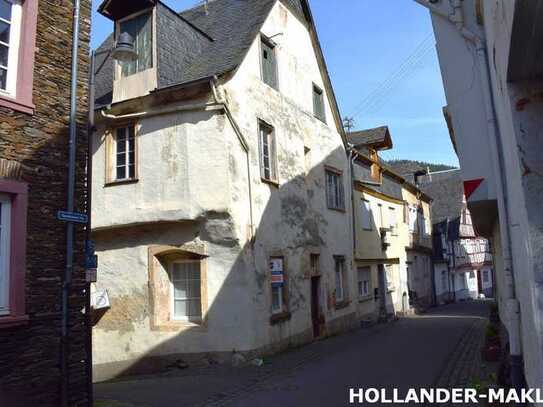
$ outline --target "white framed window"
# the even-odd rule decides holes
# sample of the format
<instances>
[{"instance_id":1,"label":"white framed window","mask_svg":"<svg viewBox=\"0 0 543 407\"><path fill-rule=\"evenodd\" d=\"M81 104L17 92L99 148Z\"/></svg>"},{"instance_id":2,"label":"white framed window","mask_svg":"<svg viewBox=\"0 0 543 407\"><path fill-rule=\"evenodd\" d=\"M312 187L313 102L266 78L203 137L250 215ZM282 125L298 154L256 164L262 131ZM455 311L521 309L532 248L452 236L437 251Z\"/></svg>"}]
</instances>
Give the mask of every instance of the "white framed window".
<instances>
[{"instance_id":1,"label":"white framed window","mask_svg":"<svg viewBox=\"0 0 543 407\"><path fill-rule=\"evenodd\" d=\"M383 220L382 205L378 203L379 204L374 204L374 208L373 213L375 219L375 223L377 228L378 229L383 227Z\"/></svg>"},{"instance_id":2,"label":"white framed window","mask_svg":"<svg viewBox=\"0 0 543 407\"><path fill-rule=\"evenodd\" d=\"M369 296L371 292L371 267L357 267L358 287L358 292L359 298L363 298Z\"/></svg>"},{"instance_id":3,"label":"white framed window","mask_svg":"<svg viewBox=\"0 0 543 407\"><path fill-rule=\"evenodd\" d=\"M271 286L271 308L272 314L279 314L286 311L286 302L284 297L285 283L285 278L284 261L283 257L271 257L270 260Z\"/></svg>"},{"instance_id":4,"label":"white framed window","mask_svg":"<svg viewBox=\"0 0 543 407\"><path fill-rule=\"evenodd\" d=\"M392 231L392 234L395 235L397 234L397 229L398 223L396 209L393 207L389 207L388 210L388 215L390 227Z\"/></svg>"},{"instance_id":5,"label":"white framed window","mask_svg":"<svg viewBox=\"0 0 543 407\"><path fill-rule=\"evenodd\" d=\"M395 274L394 272L395 268L393 264L386 264L384 265L387 290L392 292L395 288L394 280Z\"/></svg>"},{"instance_id":6,"label":"white framed window","mask_svg":"<svg viewBox=\"0 0 543 407\"><path fill-rule=\"evenodd\" d=\"M275 46L272 41L268 40L264 37L261 37L261 61L262 79L264 83L277 90L278 90L277 67L277 62Z\"/></svg>"},{"instance_id":7,"label":"white framed window","mask_svg":"<svg viewBox=\"0 0 543 407\"><path fill-rule=\"evenodd\" d=\"M146 11L136 15L130 16L122 20L118 23L118 34L125 32L131 35L134 41L134 47L137 53L137 58L132 61L125 61L119 62L120 66L120 72L122 77L127 77L153 67L153 32L152 25L153 17L152 12Z\"/></svg>"},{"instance_id":8,"label":"white framed window","mask_svg":"<svg viewBox=\"0 0 543 407\"><path fill-rule=\"evenodd\" d=\"M335 257L335 296L336 302L341 302L345 300L345 287L344 283L345 279L344 277L345 269L345 259L342 257Z\"/></svg>"},{"instance_id":9,"label":"white framed window","mask_svg":"<svg viewBox=\"0 0 543 407\"><path fill-rule=\"evenodd\" d=\"M260 158L261 178L267 181L278 182L277 172L276 151L276 140L274 128L262 121L259 121L259 138Z\"/></svg>"},{"instance_id":10,"label":"white framed window","mask_svg":"<svg viewBox=\"0 0 543 407\"><path fill-rule=\"evenodd\" d=\"M372 226L372 211L370 202L364 199L363 198L361 205L361 223L362 229L371 231L373 229Z\"/></svg>"},{"instance_id":11,"label":"white framed window","mask_svg":"<svg viewBox=\"0 0 543 407\"><path fill-rule=\"evenodd\" d=\"M115 180L118 181L136 179L136 151L135 130L135 126L131 125L126 127L120 127L115 129L114 143L115 145Z\"/></svg>"},{"instance_id":12,"label":"white framed window","mask_svg":"<svg viewBox=\"0 0 543 407\"><path fill-rule=\"evenodd\" d=\"M0 0L0 95L16 98L16 86L18 71L18 60L21 32L22 10L21 2L18 0Z\"/></svg>"},{"instance_id":13,"label":"white framed window","mask_svg":"<svg viewBox=\"0 0 543 407\"><path fill-rule=\"evenodd\" d=\"M201 287L201 262L196 260L179 260L171 263L170 275L171 287L171 311L172 319L179 321L201 322L202 318Z\"/></svg>"},{"instance_id":14,"label":"white framed window","mask_svg":"<svg viewBox=\"0 0 543 407\"><path fill-rule=\"evenodd\" d=\"M345 210L345 202L342 175L340 172L327 169L326 172L326 189L327 205L329 209Z\"/></svg>"},{"instance_id":15,"label":"white framed window","mask_svg":"<svg viewBox=\"0 0 543 407\"><path fill-rule=\"evenodd\" d=\"M10 252L11 230L11 199L9 195L4 194L0 194L0 315L10 314L9 306L10 300L9 296L10 276Z\"/></svg>"},{"instance_id":16,"label":"white framed window","mask_svg":"<svg viewBox=\"0 0 543 407\"><path fill-rule=\"evenodd\" d=\"M407 209L408 213L408 219L409 231L412 232L416 232L417 230L417 217L418 219L417 211L417 207L412 205L409 205Z\"/></svg>"}]
</instances>

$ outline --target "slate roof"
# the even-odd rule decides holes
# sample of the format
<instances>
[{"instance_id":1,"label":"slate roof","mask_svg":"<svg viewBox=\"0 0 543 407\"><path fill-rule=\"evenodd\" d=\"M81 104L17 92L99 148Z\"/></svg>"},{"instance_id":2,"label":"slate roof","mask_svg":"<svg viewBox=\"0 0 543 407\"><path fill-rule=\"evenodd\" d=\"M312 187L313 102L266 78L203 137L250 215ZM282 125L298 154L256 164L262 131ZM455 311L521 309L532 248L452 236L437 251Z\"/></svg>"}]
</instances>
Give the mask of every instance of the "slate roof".
<instances>
[{"instance_id":1,"label":"slate roof","mask_svg":"<svg viewBox=\"0 0 543 407\"><path fill-rule=\"evenodd\" d=\"M463 207L463 183L460 174L460 170L452 170L433 173L429 175L419 178L420 183L419 188L433 198L432 211L432 221L434 224L439 223L448 218L452 222L460 217Z\"/></svg>"},{"instance_id":2,"label":"slate roof","mask_svg":"<svg viewBox=\"0 0 543 407\"><path fill-rule=\"evenodd\" d=\"M235 69L240 65L270 12L277 0L215 0L209 2L207 15L203 4L177 14L161 2L157 2L158 72L158 88L160 89L226 73ZM96 100L97 108L112 103L113 61L108 57L96 80ZM300 0L281 0L299 19L303 10ZM110 36L97 50L102 50L112 46L114 36ZM97 57L97 68L103 63L105 56Z\"/></svg>"},{"instance_id":3,"label":"slate roof","mask_svg":"<svg viewBox=\"0 0 543 407\"><path fill-rule=\"evenodd\" d=\"M392 142L390 136L389 130L387 126L382 126L380 127L353 132L347 134L347 138L349 142L355 146L371 146L377 148L383 148L381 147L392 148Z\"/></svg>"}]
</instances>

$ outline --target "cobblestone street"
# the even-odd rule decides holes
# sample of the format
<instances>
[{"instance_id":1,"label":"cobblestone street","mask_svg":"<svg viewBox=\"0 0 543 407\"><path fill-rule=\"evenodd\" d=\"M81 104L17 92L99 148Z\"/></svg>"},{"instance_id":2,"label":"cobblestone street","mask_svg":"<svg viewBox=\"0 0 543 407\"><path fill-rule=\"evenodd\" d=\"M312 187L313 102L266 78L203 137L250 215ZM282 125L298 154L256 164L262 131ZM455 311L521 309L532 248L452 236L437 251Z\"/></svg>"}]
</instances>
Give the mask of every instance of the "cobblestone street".
<instances>
[{"instance_id":1,"label":"cobblestone street","mask_svg":"<svg viewBox=\"0 0 543 407\"><path fill-rule=\"evenodd\" d=\"M408 318L316 342L305 347L266 359L262 367L248 366L236 368L224 365L173 371L161 374L96 385L96 398L102 406L257 406L290 406L313 405L336 406L348 405L348 388L372 387L399 388L439 386L447 387L464 386L480 375L481 365L479 350L484 333L488 304L484 302L466 302L436 308L424 315Z\"/></svg>"}]
</instances>

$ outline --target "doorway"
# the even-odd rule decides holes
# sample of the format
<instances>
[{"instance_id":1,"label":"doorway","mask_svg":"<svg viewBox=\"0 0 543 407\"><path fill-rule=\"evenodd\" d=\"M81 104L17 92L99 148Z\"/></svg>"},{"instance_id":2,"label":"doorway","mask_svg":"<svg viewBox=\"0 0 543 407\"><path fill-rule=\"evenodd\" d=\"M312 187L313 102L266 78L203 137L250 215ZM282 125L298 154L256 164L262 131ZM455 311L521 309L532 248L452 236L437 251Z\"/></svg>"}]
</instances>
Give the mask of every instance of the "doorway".
<instances>
[{"instance_id":1,"label":"doorway","mask_svg":"<svg viewBox=\"0 0 543 407\"><path fill-rule=\"evenodd\" d=\"M311 278L311 314L314 338L318 338L320 335L320 276L316 276Z\"/></svg>"}]
</instances>

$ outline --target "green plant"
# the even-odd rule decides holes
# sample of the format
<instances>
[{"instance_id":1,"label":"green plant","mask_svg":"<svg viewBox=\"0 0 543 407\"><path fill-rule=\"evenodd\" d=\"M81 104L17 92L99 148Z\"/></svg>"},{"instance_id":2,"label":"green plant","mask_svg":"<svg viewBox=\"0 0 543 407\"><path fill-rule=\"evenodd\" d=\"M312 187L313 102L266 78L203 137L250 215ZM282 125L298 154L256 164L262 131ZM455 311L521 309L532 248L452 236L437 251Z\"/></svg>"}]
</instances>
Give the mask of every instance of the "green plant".
<instances>
[{"instance_id":1,"label":"green plant","mask_svg":"<svg viewBox=\"0 0 543 407\"><path fill-rule=\"evenodd\" d=\"M489 324L486 329L486 337L489 338L494 338L498 336L499 334L498 330L495 325Z\"/></svg>"}]
</instances>

